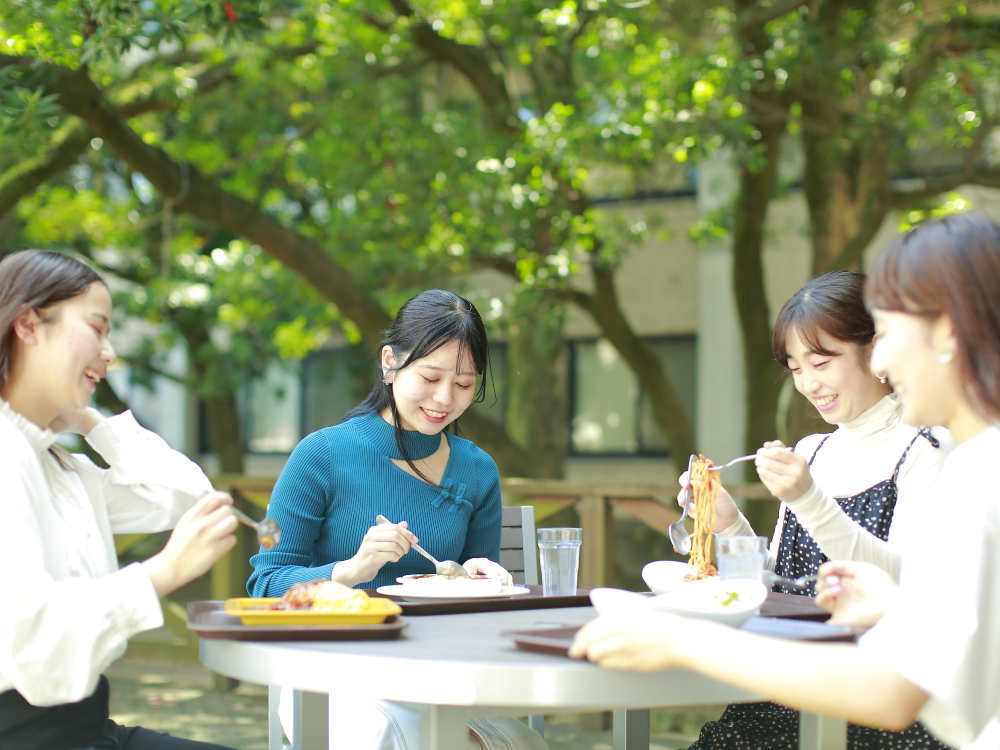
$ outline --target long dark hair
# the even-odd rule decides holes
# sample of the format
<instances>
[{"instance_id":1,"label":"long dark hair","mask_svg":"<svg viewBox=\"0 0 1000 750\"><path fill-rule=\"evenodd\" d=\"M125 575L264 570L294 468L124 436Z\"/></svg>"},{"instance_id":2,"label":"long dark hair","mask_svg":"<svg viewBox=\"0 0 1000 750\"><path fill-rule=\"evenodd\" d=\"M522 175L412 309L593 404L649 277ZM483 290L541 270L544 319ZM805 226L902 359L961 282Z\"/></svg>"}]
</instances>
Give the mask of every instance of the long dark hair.
<instances>
[{"instance_id":1,"label":"long dark hair","mask_svg":"<svg viewBox=\"0 0 1000 750\"><path fill-rule=\"evenodd\" d=\"M1000 270L1000 225L982 215L958 214L922 224L894 239L877 257L871 270L866 296L868 307L919 315L931 319L947 313L953 327L957 346L955 355L961 378L971 389L979 407L992 419L1000 418Z\"/></svg>"},{"instance_id":2,"label":"long dark hair","mask_svg":"<svg viewBox=\"0 0 1000 750\"><path fill-rule=\"evenodd\" d=\"M488 337L480 314L469 300L446 290L427 290L408 300L400 309L377 349L374 386L364 401L345 415L341 422L373 412L382 413L387 407L392 414L396 443L404 460L419 477L428 481L414 464L405 447L404 437L391 385L386 383L381 353L385 346L390 346L397 363L391 371L401 370L414 361L425 357L452 341L459 342L459 363L469 354L480 377L472 403L482 402L485 397L490 368ZM457 434L457 420L448 426Z\"/></svg>"},{"instance_id":3,"label":"long dark hair","mask_svg":"<svg viewBox=\"0 0 1000 750\"><path fill-rule=\"evenodd\" d=\"M820 345L819 337L822 332L841 342L855 344L862 353L872 342L874 335L874 322L865 305L864 294L865 274L849 271L835 271L813 278L785 303L777 318L772 338L772 348L776 361L787 370L789 356L786 343L789 332L796 330L811 352L825 356L835 356L835 352L828 351Z\"/></svg>"},{"instance_id":4,"label":"long dark hair","mask_svg":"<svg viewBox=\"0 0 1000 750\"><path fill-rule=\"evenodd\" d=\"M27 250L10 254L0 262L0 388L4 387L11 376L17 353L17 342L14 323L24 313L34 309L44 321L48 321L45 310L51 306L85 293L94 282L105 283L99 274L84 263L70 255L48 251Z\"/></svg>"},{"instance_id":5,"label":"long dark hair","mask_svg":"<svg viewBox=\"0 0 1000 750\"><path fill-rule=\"evenodd\" d=\"M53 322L54 318L45 311L52 306L85 293L95 282L105 284L100 275L84 263L69 255L48 251L27 250L10 254L0 262L0 389L5 387L13 372L18 350L15 320L26 312L34 310L45 323ZM60 446L54 444L48 450L64 470L72 470L70 453Z\"/></svg>"}]
</instances>

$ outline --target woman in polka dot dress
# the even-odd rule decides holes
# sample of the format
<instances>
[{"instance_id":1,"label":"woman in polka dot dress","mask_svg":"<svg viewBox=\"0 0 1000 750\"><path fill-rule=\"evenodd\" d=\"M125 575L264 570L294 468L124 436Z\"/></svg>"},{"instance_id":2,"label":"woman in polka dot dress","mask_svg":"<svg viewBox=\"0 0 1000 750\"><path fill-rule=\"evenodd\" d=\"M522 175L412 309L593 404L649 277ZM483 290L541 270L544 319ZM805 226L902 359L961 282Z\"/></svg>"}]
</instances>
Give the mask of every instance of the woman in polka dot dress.
<instances>
[{"instance_id":1,"label":"woman in polka dot dress","mask_svg":"<svg viewBox=\"0 0 1000 750\"><path fill-rule=\"evenodd\" d=\"M868 367L875 326L863 302L864 274L835 271L812 280L786 303L776 321L773 339L774 358L791 373L796 389L812 403L826 423L838 425L833 433L811 435L801 440L793 451L780 453L781 465L757 468L762 481L782 502L767 558L767 568L786 578L817 573L820 564L830 559L873 562L898 580L909 518L916 518L919 495L937 476L951 440L945 431L926 432L903 423L900 405L887 384L871 374ZM730 705L719 720L705 725L693 750L750 750L798 747L798 712L773 703ZM896 733L849 725L848 748L944 748L917 723L905 732ZM717 500L716 535L750 535L755 533L724 489ZM779 583L776 592L814 594L783 588ZM780 441L765 443L765 448L784 447Z\"/></svg>"}]
</instances>

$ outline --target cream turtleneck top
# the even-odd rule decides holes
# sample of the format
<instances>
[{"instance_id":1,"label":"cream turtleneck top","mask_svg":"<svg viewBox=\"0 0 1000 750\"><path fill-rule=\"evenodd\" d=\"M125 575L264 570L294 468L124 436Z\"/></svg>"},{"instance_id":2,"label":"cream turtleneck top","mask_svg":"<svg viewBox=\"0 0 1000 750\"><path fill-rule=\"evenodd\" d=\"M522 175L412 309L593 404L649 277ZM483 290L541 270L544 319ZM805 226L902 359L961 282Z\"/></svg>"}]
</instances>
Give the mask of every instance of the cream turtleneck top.
<instances>
[{"instance_id":1,"label":"cream turtleneck top","mask_svg":"<svg viewBox=\"0 0 1000 750\"><path fill-rule=\"evenodd\" d=\"M794 449L807 460L817 453L810 471L814 481L807 494L787 504L782 501L768 553L767 567L773 570L781 537L786 506L792 511L830 559L866 561L878 565L898 580L905 542L922 505L921 498L934 482L949 451L955 444L944 428L934 428L933 433L941 448L934 448L926 438L918 438L908 453L897 480L898 495L888 540L884 541L864 529L841 510L835 499L856 495L892 477L896 466L910 442L917 436L918 430L903 423L901 407L896 396L891 393L852 421L839 425L817 452L826 434L814 434L802 439ZM741 513L738 520L719 535L749 535L755 533Z\"/></svg>"},{"instance_id":2,"label":"cream turtleneck top","mask_svg":"<svg viewBox=\"0 0 1000 750\"><path fill-rule=\"evenodd\" d=\"M42 430L0 399L0 474L4 479L2 510L4 538L0 544L0 570L5 571L5 596L0 612L0 693L13 688L34 705L47 706L79 701L92 693L103 670L124 653L129 637L164 624L155 588L141 565L133 564L119 571L113 533L154 533L172 528L180 517L211 484L199 467L155 435L139 426L129 412L106 420L93 428L85 439L112 467L101 470L84 456L63 455L70 468L65 470L48 450L58 438L51 430Z\"/></svg>"}]
</instances>

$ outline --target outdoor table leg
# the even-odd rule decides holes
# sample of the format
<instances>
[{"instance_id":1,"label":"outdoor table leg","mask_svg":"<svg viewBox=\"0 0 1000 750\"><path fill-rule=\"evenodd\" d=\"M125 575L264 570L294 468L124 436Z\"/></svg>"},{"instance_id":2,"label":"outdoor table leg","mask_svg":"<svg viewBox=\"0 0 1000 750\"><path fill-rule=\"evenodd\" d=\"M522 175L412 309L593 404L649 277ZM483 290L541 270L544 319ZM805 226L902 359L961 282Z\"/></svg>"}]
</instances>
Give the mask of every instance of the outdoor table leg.
<instances>
[{"instance_id":1,"label":"outdoor table leg","mask_svg":"<svg viewBox=\"0 0 1000 750\"><path fill-rule=\"evenodd\" d=\"M544 733L545 719L544 714L532 714L528 716L528 726L544 737Z\"/></svg>"},{"instance_id":2,"label":"outdoor table leg","mask_svg":"<svg viewBox=\"0 0 1000 750\"><path fill-rule=\"evenodd\" d=\"M650 738L650 711L647 709L613 710L613 750L649 750Z\"/></svg>"},{"instance_id":3,"label":"outdoor table leg","mask_svg":"<svg viewBox=\"0 0 1000 750\"><path fill-rule=\"evenodd\" d=\"M467 723L467 710L462 708L450 706L427 705L421 708L421 742L420 747L424 750L451 750L466 747L469 734Z\"/></svg>"},{"instance_id":4,"label":"outdoor table leg","mask_svg":"<svg viewBox=\"0 0 1000 750\"><path fill-rule=\"evenodd\" d=\"M292 750L329 750L329 694L293 690L293 741Z\"/></svg>"},{"instance_id":5,"label":"outdoor table leg","mask_svg":"<svg viewBox=\"0 0 1000 750\"><path fill-rule=\"evenodd\" d=\"M799 746L800 750L845 750L847 745L847 723L843 720L809 714L800 713L800 735Z\"/></svg>"}]
</instances>

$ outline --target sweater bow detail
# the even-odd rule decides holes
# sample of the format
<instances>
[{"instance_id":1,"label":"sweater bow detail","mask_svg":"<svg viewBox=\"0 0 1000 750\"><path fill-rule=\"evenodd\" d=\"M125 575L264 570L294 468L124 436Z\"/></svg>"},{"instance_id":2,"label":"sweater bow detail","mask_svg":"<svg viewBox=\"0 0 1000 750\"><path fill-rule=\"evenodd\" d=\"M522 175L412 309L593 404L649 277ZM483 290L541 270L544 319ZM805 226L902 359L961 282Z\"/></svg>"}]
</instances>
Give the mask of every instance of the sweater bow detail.
<instances>
[{"instance_id":1,"label":"sweater bow detail","mask_svg":"<svg viewBox=\"0 0 1000 750\"><path fill-rule=\"evenodd\" d=\"M439 509L445 500L449 500L453 501L448 510L449 513L454 513L456 509L464 505L472 512L474 506L464 497L468 486L464 483L459 483L457 491L454 488L454 484L450 482L441 484L441 490L437 497L432 501L432 507Z\"/></svg>"}]
</instances>

